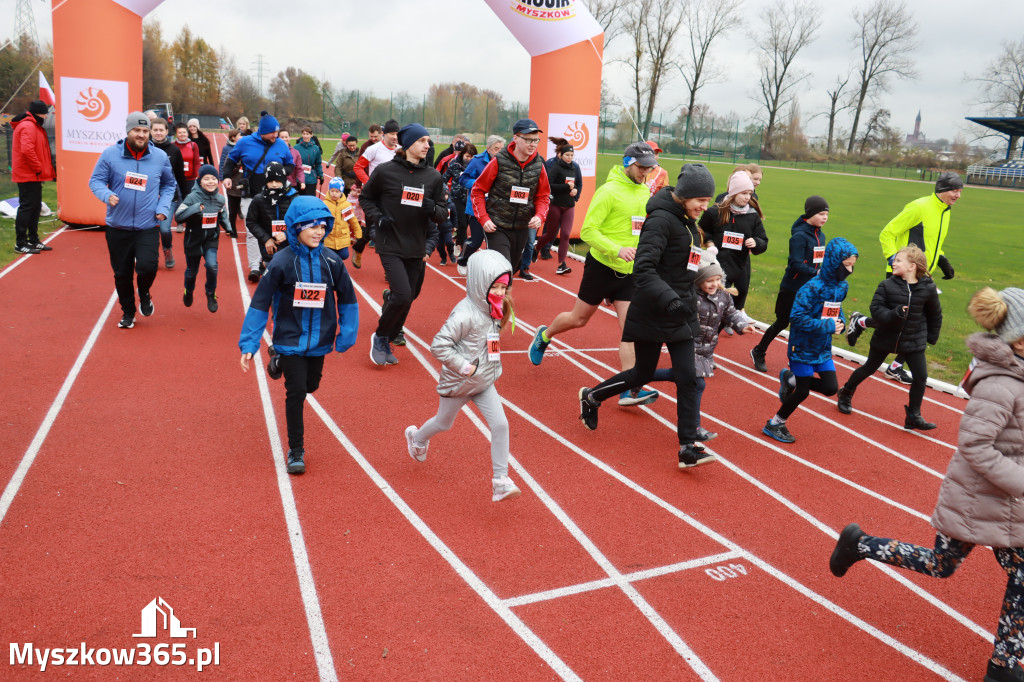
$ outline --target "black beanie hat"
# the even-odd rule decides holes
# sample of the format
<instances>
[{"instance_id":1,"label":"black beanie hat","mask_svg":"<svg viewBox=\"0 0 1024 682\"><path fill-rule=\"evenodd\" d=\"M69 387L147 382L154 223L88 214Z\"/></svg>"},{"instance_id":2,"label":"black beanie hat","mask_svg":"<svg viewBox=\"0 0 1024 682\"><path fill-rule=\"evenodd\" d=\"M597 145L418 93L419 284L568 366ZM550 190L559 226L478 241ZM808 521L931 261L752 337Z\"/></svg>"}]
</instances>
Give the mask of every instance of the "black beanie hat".
<instances>
[{"instance_id":1,"label":"black beanie hat","mask_svg":"<svg viewBox=\"0 0 1024 682\"><path fill-rule=\"evenodd\" d=\"M398 122L393 119L389 119L383 126L383 133L398 133L400 129Z\"/></svg>"},{"instance_id":2,"label":"black beanie hat","mask_svg":"<svg viewBox=\"0 0 1024 682\"><path fill-rule=\"evenodd\" d=\"M30 103L28 107L28 112L34 115L44 117L48 114L49 108L42 100L35 100Z\"/></svg>"},{"instance_id":3,"label":"black beanie hat","mask_svg":"<svg viewBox=\"0 0 1024 682\"><path fill-rule=\"evenodd\" d=\"M704 197L713 197L715 193L715 182L709 170L703 164L695 163L688 163L683 165L678 177L676 186L673 193L680 199L684 199Z\"/></svg>"},{"instance_id":4,"label":"black beanie hat","mask_svg":"<svg viewBox=\"0 0 1024 682\"><path fill-rule=\"evenodd\" d=\"M827 202L823 197L816 195L812 195L805 200L804 213L803 217L805 220L823 211L829 211L829 206Z\"/></svg>"},{"instance_id":5,"label":"black beanie hat","mask_svg":"<svg viewBox=\"0 0 1024 682\"><path fill-rule=\"evenodd\" d=\"M265 171L265 182L277 181L285 183L287 179L287 175L285 171L284 167L281 163L274 161L267 164Z\"/></svg>"},{"instance_id":6,"label":"black beanie hat","mask_svg":"<svg viewBox=\"0 0 1024 682\"><path fill-rule=\"evenodd\" d=\"M935 194L953 190L962 189L964 185L962 178L955 172L948 171L942 173L936 182L935 189Z\"/></svg>"}]
</instances>

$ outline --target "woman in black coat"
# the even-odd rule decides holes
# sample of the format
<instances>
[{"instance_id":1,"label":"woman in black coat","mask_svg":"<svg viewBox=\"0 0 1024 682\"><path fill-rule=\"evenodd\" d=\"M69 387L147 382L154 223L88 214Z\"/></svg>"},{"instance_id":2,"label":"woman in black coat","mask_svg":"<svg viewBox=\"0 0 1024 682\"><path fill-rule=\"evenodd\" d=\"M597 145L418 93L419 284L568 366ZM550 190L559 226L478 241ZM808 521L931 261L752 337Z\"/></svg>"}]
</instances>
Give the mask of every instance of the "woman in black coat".
<instances>
[{"instance_id":1,"label":"woman in black coat","mask_svg":"<svg viewBox=\"0 0 1024 682\"><path fill-rule=\"evenodd\" d=\"M909 403L906 407L905 429L930 430L936 428L935 424L925 421L920 412L928 376L925 352L927 345L937 344L942 322L942 314L936 286L928 272L925 254L917 246L908 246L897 252L893 259L892 274L878 285L870 305L871 317L866 317L857 312L852 313L850 320L851 331L847 337L852 346L865 327L875 327L866 363L853 372L838 394L838 410L844 414L852 413L852 399L858 385L875 372L885 361L888 355L895 353L903 355L912 373L913 381L910 388Z\"/></svg>"},{"instance_id":2,"label":"woman in black coat","mask_svg":"<svg viewBox=\"0 0 1024 682\"><path fill-rule=\"evenodd\" d=\"M677 429L679 441L679 468L687 468L714 461L715 457L696 445L698 417L694 341L700 330L694 282L701 258L703 239L696 222L714 195L714 179L703 164L684 164L675 188L664 188L655 194L647 204L647 218L642 228L634 265L634 292L624 325L622 341L634 343L636 361L634 367L618 374L592 388L582 388L579 393L582 420L587 428L596 430L598 409L603 400L643 385L654 377L663 344L668 348L677 389Z\"/></svg>"}]
</instances>

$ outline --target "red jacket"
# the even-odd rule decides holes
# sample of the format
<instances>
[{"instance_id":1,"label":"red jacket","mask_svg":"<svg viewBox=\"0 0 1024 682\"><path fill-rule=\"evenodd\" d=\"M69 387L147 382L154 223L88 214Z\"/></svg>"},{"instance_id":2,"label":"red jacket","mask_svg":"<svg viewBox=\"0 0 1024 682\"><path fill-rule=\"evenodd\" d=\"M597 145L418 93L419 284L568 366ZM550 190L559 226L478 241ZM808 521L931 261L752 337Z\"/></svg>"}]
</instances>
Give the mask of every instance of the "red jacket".
<instances>
[{"instance_id":1,"label":"red jacket","mask_svg":"<svg viewBox=\"0 0 1024 682\"><path fill-rule=\"evenodd\" d=\"M184 165L184 175L186 180L194 180L198 179L199 170L202 164L202 158L197 144L192 140L182 143L175 139L173 141L180 151Z\"/></svg>"},{"instance_id":2,"label":"red jacket","mask_svg":"<svg viewBox=\"0 0 1024 682\"><path fill-rule=\"evenodd\" d=\"M28 114L15 124L12 145L12 179L14 183L49 181L55 180L55 175L50 148L46 132L32 114Z\"/></svg>"}]
</instances>

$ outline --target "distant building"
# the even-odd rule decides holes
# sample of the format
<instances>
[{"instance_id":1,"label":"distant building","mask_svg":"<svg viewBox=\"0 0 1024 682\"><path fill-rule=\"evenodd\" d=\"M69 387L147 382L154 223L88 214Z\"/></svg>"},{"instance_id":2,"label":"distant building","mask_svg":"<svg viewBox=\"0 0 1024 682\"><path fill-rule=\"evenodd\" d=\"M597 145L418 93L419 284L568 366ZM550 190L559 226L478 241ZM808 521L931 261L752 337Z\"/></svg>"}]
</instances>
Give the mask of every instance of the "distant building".
<instances>
[{"instance_id":1,"label":"distant building","mask_svg":"<svg viewBox=\"0 0 1024 682\"><path fill-rule=\"evenodd\" d=\"M923 146L927 142L925 135L921 131L921 113L919 109L915 122L914 130L913 134L908 134L906 137L905 144L909 146Z\"/></svg>"}]
</instances>

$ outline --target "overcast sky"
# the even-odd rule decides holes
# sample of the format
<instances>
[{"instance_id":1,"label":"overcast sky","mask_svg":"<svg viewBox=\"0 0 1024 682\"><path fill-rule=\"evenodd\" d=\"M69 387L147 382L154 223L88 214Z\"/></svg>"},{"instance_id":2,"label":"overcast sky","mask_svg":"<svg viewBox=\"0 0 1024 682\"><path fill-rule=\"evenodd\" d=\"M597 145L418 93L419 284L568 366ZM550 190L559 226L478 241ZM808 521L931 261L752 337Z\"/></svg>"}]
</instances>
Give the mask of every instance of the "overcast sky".
<instances>
[{"instance_id":1,"label":"overcast sky","mask_svg":"<svg viewBox=\"0 0 1024 682\"><path fill-rule=\"evenodd\" d=\"M213 5L207 0L167 0L148 16L161 22L166 39L171 40L185 24L217 48L223 45L236 56L238 65L254 72L258 53L263 55L269 72L263 84L280 70L293 65L339 87L372 90L379 96L403 90L421 98L431 83L456 80L503 92L507 101L527 101L529 86L529 56L482 0L345 0L334 2L248 0ZM964 116L988 113L972 104L979 92L976 84L963 81L966 76L978 76L998 53L1002 42L1024 39L1024 2L1020 0L906 0L920 30L915 59L918 78L913 81L894 81L890 92L882 96L879 105L892 111L892 124L908 134L920 108L923 131L929 139L954 138L961 129L971 136L978 127L963 120ZM808 134L824 133L825 117L811 118L827 109L826 91L840 74L845 74L856 57L849 39L854 29L851 9L867 7L871 0L820 1L821 25L816 40L797 57L799 67L813 75L800 87L799 102ZM711 53L714 63L728 72L728 82L708 86L698 95L717 114L736 113L744 122L757 116L758 104L753 100L759 75L748 35L771 0L745 0L746 26L723 37ZM625 102L631 97L623 67L609 62L628 46L620 35L606 49L605 78ZM664 87L656 112L668 122L686 101L682 80L677 76ZM12 34L15 0L0 0L0 27L4 38ZM49 3L32 2L42 40L50 40ZM453 42L441 29L458 26L460 37ZM849 128L850 116L842 116L841 126Z\"/></svg>"}]
</instances>

